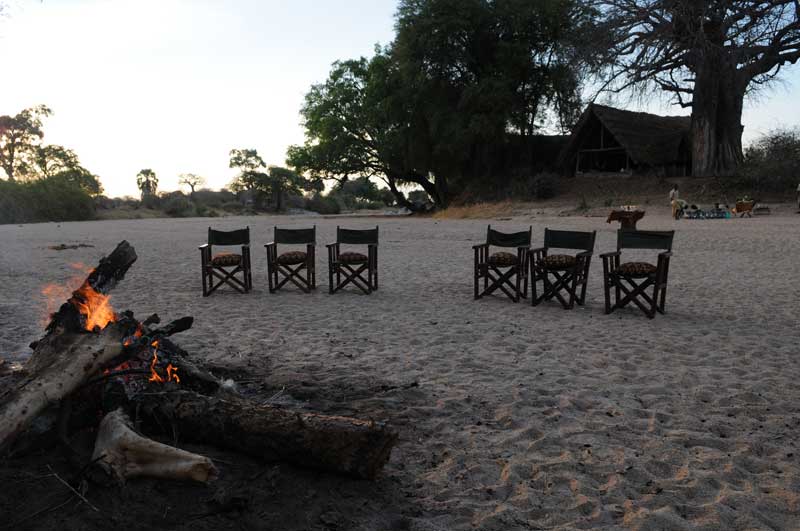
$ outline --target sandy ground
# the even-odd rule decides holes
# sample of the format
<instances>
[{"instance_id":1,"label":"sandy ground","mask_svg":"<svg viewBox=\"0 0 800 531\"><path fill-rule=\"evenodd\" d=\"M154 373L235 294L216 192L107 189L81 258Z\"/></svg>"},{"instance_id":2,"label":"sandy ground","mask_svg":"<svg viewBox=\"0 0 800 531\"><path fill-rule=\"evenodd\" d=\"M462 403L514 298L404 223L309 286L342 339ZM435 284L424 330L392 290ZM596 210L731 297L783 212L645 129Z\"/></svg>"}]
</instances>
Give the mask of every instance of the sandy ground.
<instances>
[{"instance_id":1,"label":"sandy ground","mask_svg":"<svg viewBox=\"0 0 800 531\"><path fill-rule=\"evenodd\" d=\"M0 226L0 354L8 360L24 358L48 310L42 287L83 276L71 263L93 264L124 238L135 246L140 258L112 295L115 309L132 309L140 318L157 311L165 320L193 314L196 326L177 340L190 353L245 375L249 366L265 373L270 389L283 389L287 400L333 412L388 420L403 433L382 478L373 486L358 486L367 501L372 490L385 501L374 512L402 506L400 518L384 525L398 529L800 529L800 367L798 363L800 280L800 216L787 212L752 219L672 221L665 215L647 215L640 229L677 229L666 314L650 320L634 309L603 315L600 260L593 261L586 308L565 311L555 302L536 307L499 297L472 301L472 246L484 239L487 220L267 218L137 220ZM254 236L255 291L247 296L224 292L201 298L198 246L209 224L225 230L249 225ZM337 224L362 229L379 223L381 290L368 297L353 291L328 295L324 243L332 242ZM270 240L273 225L318 227L320 290L308 296L292 288L273 295L266 290L264 243ZM599 231L596 253L615 249L615 228L596 217L560 217L534 214L490 221L499 229L518 230L533 224L535 246L541 243L544 227ZM367 510L341 510L340 520L295 528L382 529L384 520ZM58 243L94 245L90 248L56 251L47 247Z\"/></svg>"}]
</instances>

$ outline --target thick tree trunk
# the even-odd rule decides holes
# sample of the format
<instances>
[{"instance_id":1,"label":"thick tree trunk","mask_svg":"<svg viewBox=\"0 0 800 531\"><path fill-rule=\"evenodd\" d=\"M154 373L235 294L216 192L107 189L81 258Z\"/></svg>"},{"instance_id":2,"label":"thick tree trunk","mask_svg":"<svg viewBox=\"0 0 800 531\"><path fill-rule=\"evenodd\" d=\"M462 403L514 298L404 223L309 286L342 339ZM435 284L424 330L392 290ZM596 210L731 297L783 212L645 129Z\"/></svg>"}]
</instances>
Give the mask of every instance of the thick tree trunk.
<instances>
[{"instance_id":1,"label":"thick tree trunk","mask_svg":"<svg viewBox=\"0 0 800 531\"><path fill-rule=\"evenodd\" d=\"M155 395L143 395L136 400L139 414L157 421L167 418L177 426L180 438L234 450L267 461L285 461L301 466L326 470L368 479L374 479L388 460L391 450L399 435L381 423L342 417L320 415L267 406L259 406L237 398L226 399L214 398L187 391L177 391Z\"/></svg>"},{"instance_id":2,"label":"thick tree trunk","mask_svg":"<svg viewBox=\"0 0 800 531\"><path fill-rule=\"evenodd\" d=\"M693 94L691 133L692 151L692 176L729 176L734 174L743 160L741 136L743 128L741 122L744 93L746 86L740 79L735 67L713 53L709 52L702 63L696 69L696 79Z\"/></svg>"}]
</instances>

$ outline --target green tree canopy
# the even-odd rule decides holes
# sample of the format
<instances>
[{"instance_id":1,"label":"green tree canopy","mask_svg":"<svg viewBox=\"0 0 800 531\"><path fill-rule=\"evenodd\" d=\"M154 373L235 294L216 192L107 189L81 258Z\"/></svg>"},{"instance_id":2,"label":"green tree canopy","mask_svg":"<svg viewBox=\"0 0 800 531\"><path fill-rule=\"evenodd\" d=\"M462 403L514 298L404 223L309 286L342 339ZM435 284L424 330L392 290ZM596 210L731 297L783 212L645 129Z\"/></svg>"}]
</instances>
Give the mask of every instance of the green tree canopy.
<instances>
[{"instance_id":1,"label":"green tree canopy","mask_svg":"<svg viewBox=\"0 0 800 531\"><path fill-rule=\"evenodd\" d=\"M34 146L33 152L28 169L30 178L47 179L61 179L67 183L71 183L90 195L98 195L102 193L103 189L97 176L93 174L81 165L77 155L73 150L57 145Z\"/></svg>"},{"instance_id":2,"label":"green tree canopy","mask_svg":"<svg viewBox=\"0 0 800 531\"><path fill-rule=\"evenodd\" d=\"M320 178L342 180L362 176L383 178L401 206L415 208L397 188L404 185L419 185L438 207L446 206L452 196L504 171L503 153L510 134L531 135L548 121L567 128L576 117L580 104L579 94L585 73L582 50L577 40L581 28L592 23L591 13L577 0L401 0L397 16L397 35L391 46L377 50L372 58L335 62L326 83L312 86L301 110L307 137L303 146L290 146L287 162L298 170Z\"/></svg>"},{"instance_id":3,"label":"green tree canopy","mask_svg":"<svg viewBox=\"0 0 800 531\"><path fill-rule=\"evenodd\" d=\"M230 167L240 169L240 173L236 176L229 186L230 190L237 193L245 191L253 193L258 201L266 199L275 205L276 210L282 210L286 194L301 194L305 191L319 191L321 187L318 180L305 178L294 171L283 167L275 166L265 168L266 164L255 149L233 149L230 153Z\"/></svg>"},{"instance_id":4,"label":"green tree canopy","mask_svg":"<svg viewBox=\"0 0 800 531\"><path fill-rule=\"evenodd\" d=\"M53 113L45 104L34 107L23 110L15 116L0 116L0 166L4 171L9 181L13 181L19 177L27 176L30 172L31 158L33 157L35 148L39 145L44 135L42 128L42 119Z\"/></svg>"}]
</instances>

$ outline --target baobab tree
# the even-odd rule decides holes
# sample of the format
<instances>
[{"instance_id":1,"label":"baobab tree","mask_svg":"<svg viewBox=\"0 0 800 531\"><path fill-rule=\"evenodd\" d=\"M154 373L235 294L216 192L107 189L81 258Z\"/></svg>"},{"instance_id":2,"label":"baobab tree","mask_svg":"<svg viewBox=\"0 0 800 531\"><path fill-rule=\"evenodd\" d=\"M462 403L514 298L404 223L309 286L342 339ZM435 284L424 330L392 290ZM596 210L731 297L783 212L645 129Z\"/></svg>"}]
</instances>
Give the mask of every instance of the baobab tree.
<instances>
[{"instance_id":1,"label":"baobab tree","mask_svg":"<svg viewBox=\"0 0 800 531\"><path fill-rule=\"evenodd\" d=\"M783 67L800 59L800 1L790 0L584 0L597 10L609 54L607 86L617 91L636 86L656 85L671 94L677 104L692 109L692 173L697 176L732 175L742 161L742 109L745 95L775 79Z\"/></svg>"},{"instance_id":2,"label":"baobab tree","mask_svg":"<svg viewBox=\"0 0 800 531\"><path fill-rule=\"evenodd\" d=\"M191 197L194 198L195 192L196 187L205 184L205 179L204 177L189 173L184 173L179 176L178 184L184 184L190 187L191 191Z\"/></svg>"}]
</instances>

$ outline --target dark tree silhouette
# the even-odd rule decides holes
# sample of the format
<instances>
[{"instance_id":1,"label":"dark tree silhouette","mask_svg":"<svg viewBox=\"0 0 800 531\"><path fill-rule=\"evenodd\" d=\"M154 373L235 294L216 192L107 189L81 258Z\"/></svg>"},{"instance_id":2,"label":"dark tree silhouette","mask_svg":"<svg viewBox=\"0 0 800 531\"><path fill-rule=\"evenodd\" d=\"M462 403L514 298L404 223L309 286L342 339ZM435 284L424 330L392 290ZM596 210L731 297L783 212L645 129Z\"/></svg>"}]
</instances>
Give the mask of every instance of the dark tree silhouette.
<instances>
[{"instance_id":1,"label":"dark tree silhouette","mask_svg":"<svg viewBox=\"0 0 800 531\"><path fill-rule=\"evenodd\" d=\"M599 14L609 56L608 87L619 91L634 86L642 87L654 84L670 93L678 104L692 109L692 171L695 176L732 175L742 162L742 108L745 95L775 79L785 65L795 63L800 57L800 2L793 0L586 0Z\"/></svg>"}]
</instances>

